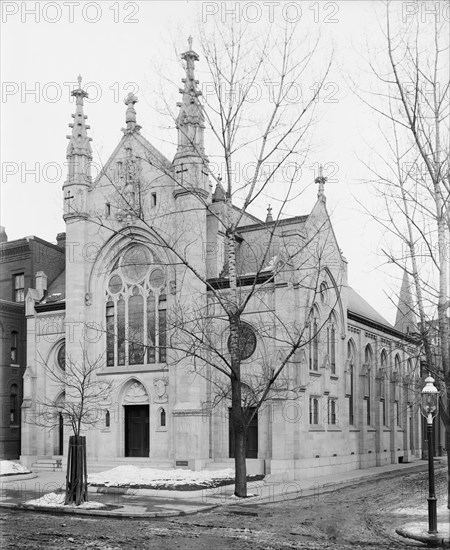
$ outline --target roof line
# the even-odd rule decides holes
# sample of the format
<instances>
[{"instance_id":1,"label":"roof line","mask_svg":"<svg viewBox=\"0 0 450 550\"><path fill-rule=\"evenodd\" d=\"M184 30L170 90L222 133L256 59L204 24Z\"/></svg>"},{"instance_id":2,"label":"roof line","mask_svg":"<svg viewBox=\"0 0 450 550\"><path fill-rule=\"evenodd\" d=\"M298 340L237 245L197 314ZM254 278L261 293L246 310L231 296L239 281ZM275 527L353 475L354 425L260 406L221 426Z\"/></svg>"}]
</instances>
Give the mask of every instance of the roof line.
<instances>
[{"instance_id":1,"label":"roof line","mask_svg":"<svg viewBox=\"0 0 450 550\"><path fill-rule=\"evenodd\" d=\"M380 331L403 340L405 340L413 344L417 343L415 338L404 333L398 331L394 329L381 324L376 321L369 319L347 309L347 317L349 320L353 320L365 325L371 328L374 328Z\"/></svg>"}]
</instances>

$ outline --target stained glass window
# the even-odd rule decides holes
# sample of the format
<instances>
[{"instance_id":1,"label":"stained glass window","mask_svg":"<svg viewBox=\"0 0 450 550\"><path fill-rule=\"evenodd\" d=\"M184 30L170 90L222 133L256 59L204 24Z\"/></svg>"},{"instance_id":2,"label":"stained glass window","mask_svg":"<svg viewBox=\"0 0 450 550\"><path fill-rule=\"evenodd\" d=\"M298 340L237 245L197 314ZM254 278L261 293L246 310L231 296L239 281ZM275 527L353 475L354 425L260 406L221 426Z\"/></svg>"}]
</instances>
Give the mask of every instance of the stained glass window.
<instances>
[{"instance_id":1,"label":"stained glass window","mask_svg":"<svg viewBox=\"0 0 450 550\"><path fill-rule=\"evenodd\" d=\"M143 245L139 244L133 246L125 251L114 265L112 272L107 282L106 297L106 332L107 366L138 365L156 363L166 361L166 286L166 275L165 270L158 262L150 250Z\"/></svg>"}]
</instances>

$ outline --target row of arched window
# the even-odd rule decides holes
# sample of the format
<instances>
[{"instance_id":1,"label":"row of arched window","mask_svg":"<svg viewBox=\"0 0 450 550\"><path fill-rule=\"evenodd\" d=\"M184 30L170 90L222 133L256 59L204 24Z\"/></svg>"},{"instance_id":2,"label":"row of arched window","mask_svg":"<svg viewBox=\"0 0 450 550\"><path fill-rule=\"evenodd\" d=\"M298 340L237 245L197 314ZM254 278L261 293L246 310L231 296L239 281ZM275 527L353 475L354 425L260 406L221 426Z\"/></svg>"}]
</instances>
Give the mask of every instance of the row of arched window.
<instances>
[{"instance_id":1,"label":"row of arched window","mask_svg":"<svg viewBox=\"0 0 450 550\"><path fill-rule=\"evenodd\" d=\"M372 386L374 379L379 383L378 392L379 399L382 406L382 419L383 425L387 426L389 422L388 415L388 407L390 396L390 383L394 385L393 393L394 405L394 412L397 425L401 426L402 398L402 393L400 390L400 385L402 378L401 360L399 354L395 354L393 370L390 377L388 370L388 355L384 348L380 354L380 369L374 378L374 372L373 351L371 345L367 344L364 351L364 364L362 368L362 373L364 376L364 386L363 390L366 403L366 421L367 425L371 425L372 421L371 415L373 400L373 390ZM352 340L349 340L347 344L347 353L349 384L348 396L349 398L349 424L353 425L355 421L355 393L354 389L355 381L355 346ZM412 359L407 359L407 374L412 374L413 370Z\"/></svg>"}]
</instances>

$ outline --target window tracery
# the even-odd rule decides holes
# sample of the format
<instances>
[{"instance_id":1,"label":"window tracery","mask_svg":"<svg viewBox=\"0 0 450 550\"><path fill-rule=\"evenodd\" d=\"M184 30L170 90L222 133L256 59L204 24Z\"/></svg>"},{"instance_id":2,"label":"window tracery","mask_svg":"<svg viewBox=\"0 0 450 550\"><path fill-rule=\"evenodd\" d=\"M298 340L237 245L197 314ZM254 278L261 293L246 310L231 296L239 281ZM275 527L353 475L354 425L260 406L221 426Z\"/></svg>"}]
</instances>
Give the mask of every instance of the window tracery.
<instances>
[{"instance_id":1,"label":"window tracery","mask_svg":"<svg viewBox=\"0 0 450 550\"><path fill-rule=\"evenodd\" d=\"M107 281L105 314L106 318L106 332L107 366L139 365L150 363L166 362L166 310L167 306L166 291L166 273L157 259L147 247L138 243L127 249L115 265Z\"/></svg>"}]
</instances>

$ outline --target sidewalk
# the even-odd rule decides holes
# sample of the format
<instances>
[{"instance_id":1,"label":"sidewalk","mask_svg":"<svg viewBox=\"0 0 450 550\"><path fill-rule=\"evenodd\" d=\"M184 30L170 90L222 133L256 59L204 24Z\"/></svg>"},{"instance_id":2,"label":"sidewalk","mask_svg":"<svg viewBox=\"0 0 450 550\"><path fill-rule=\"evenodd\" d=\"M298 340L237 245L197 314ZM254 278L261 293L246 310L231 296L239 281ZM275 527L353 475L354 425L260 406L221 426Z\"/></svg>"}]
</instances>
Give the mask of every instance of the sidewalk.
<instances>
[{"instance_id":1,"label":"sidewalk","mask_svg":"<svg viewBox=\"0 0 450 550\"><path fill-rule=\"evenodd\" d=\"M231 505L249 506L310 496L318 497L347 486L362 483L367 479L393 476L401 472L411 473L415 471L425 471L428 463L421 461L405 464L396 464L300 480L271 483L261 481L248 483L248 494L252 496L244 500L234 497L234 485L196 491L162 491L146 489L102 488L89 487L89 500L104 503L108 508L99 510L74 508L35 507L23 504L29 500L39 498L48 493L58 492L65 484L64 472L38 472L34 479L4 479L0 486L0 507L56 513L132 518L169 517L206 511L222 505Z\"/></svg>"}]
</instances>

